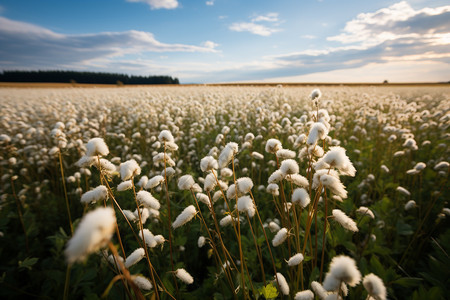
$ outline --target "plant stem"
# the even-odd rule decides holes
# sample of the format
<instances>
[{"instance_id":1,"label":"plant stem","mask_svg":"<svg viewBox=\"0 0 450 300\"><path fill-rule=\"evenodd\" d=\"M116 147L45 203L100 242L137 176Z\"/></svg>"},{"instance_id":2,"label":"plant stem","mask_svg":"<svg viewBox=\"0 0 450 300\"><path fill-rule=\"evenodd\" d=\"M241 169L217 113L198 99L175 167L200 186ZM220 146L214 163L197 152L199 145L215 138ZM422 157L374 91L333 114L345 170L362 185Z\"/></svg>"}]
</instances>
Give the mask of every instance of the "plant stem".
<instances>
[{"instance_id":1,"label":"plant stem","mask_svg":"<svg viewBox=\"0 0 450 300\"><path fill-rule=\"evenodd\" d=\"M174 271L175 271L174 267L173 256L172 239L172 235L171 210L169 194L168 187L167 175L166 162L166 143L164 140L164 175L165 179L164 182L167 206L168 208L168 224L169 243L170 257L171 265L173 280L175 285L176 291L178 298L180 298L178 286L176 278Z\"/></svg>"},{"instance_id":2,"label":"plant stem","mask_svg":"<svg viewBox=\"0 0 450 300\"><path fill-rule=\"evenodd\" d=\"M60 170L61 174L63 187L66 204L67 211L68 215L71 233L72 236L73 234L73 226L72 222L71 217L69 202L67 194L67 189L66 189L64 173L62 158L61 150L59 149L58 153L60 166Z\"/></svg>"}]
</instances>

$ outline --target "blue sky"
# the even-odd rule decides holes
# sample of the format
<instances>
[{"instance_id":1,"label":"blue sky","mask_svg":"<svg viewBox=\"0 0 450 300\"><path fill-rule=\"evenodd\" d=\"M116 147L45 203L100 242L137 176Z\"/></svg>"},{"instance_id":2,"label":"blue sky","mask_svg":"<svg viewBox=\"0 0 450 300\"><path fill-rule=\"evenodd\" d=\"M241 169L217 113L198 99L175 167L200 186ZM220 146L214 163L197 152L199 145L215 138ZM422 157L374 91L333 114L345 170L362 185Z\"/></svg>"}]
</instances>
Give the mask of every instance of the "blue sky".
<instances>
[{"instance_id":1,"label":"blue sky","mask_svg":"<svg viewBox=\"0 0 450 300\"><path fill-rule=\"evenodd\" d=\"M182 83L238 82L246 81L309 82L380 82L386 79L392 82L450 81L450 5L448 1L432 0L389 1L343 0L99 0L64 1L60 0L0 0L0 70L47 70L75 70L124 73L138 75L168 75L178 77Z\"/></svg>"}]
</instances>

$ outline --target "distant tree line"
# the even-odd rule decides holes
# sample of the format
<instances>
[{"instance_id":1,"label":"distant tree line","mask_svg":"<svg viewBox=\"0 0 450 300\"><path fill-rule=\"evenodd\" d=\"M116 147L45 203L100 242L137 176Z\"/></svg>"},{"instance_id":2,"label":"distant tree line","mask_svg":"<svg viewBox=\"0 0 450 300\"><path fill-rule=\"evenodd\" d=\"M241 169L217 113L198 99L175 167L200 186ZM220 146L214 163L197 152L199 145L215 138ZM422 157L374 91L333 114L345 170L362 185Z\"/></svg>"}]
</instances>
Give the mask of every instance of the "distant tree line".
<instances>
[{"instance_id":1,"label":"distant tree line","mask_svg":"<svg viewBox=\"0 0 450 300\"><path fill-rule=\"evenodd\" d=\"M4 71L0 75L0 82L36 82L67 83L81 83L104 84L179 84L179 79L168 76L139 76L114 73L83 72L73 71Z\"/></svg>"}]
</instances>

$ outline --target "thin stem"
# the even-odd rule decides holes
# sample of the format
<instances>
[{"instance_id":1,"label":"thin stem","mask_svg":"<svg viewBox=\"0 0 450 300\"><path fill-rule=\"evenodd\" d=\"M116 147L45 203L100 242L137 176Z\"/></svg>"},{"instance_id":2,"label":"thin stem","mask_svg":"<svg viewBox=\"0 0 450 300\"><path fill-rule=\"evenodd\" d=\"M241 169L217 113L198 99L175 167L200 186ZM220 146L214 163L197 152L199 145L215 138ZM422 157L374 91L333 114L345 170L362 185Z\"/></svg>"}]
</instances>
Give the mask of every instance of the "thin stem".
<instances>
[{"instance_id":1,"label":"thin stem","mask_svg":"<svg viewBox=\"0 0 450 300\"><path fill-rule=\"evenodd\" d=\"M323 273L324 257L325 248L326 234L327 225L328 209L327 205L328 201L327 200L327 196L325 192L325 209L324 226L322 240L322 247L321 262L320 271L319 282L322 282Z\"/></svg>"},{"instance_id":2,"label":"thin stem","mask_svg":"<svg viewBox=\"0 0 450 300\"><path fill-rule=\"evenodd\" d=\"M70 278L71 264L68 264L66 271L65 283L64 288L64 292L63 299L66 300L68 299L69 295L69 286Z\"/></svg>"},{"instance_id":3,"label":"thin stem","mask_svg":"<svg viewBox=\"0 0 450 300\"><path fill-rule=\"evenodd\" d=\"M223 264L213 239L204 218L202 213L198 202L192 189L190 189L192 195L194 199L198 209L198 211L204 227L207 232L211 242L212 247L218 260L219 260L220 266L223 270L227 277L228 282L229 280L230 288L231 286L233 291L234 289L234 288L232 284L232 281L229 276L230 276L228 272L227 271L228 268ZM226 256L225 254L225 258L226 260Z\"/></svg>"},{"instance_id":4,"label":"thin stem","mask_svg":"<svg viewBox=\"0 0 450 300\"><path fill-rule=\"evenodd\" d=\"M239 213L237 217L238 242L239 252L241 264L241 277L243 288L244 297L249 296L246 292L245 284L244 271L244 267L245 261L243 255L241 239L240 224L240 220ZM236 204L238 200L238 194L237 190L238 190L236 183L235 167L234 162L234 154L231 161L232 165L233 179L235 187L235 192Z\"/></svg>"},{"instance_id":5,"label":"thin stem","mask_svg":"<svg viewBox=\"0 0 450 300\"><path fill-rule=\"evenodd\" d=\"M260 265L263 279L264 285L265 287L266 285L265 272L261 255L260 248L257 243L257 242L252 226L250 219L247 212L245 213L250 227L251 232L255 245L256 250Z\"/></svg>"},{"instance_id":6,"label":"thin stem","mask_svg":"<svg viewBox=\"0 0 450 300\"><path fill-rule=\"evenodd\" d=\"M27 252L29 252L29 243L27 234L23 218L20 201L19 200L15 191L14 181L11 177L11 185L13 194L17 207L19 219L24 233L26 245Z\"/></svg>"},{"instance_id":7,"label":"thin stem","mask_svg":"<svg viewBox=\"0 0 450 300\"><path fill-rule=\"evenodd\" d=\"M265 229L263 225L262 221L259 214L258 208L257 208L255 200L251 191L250 190L250 195L252 199L253 203L255 207L255 211L257 215L258 220L262 229L270 255L275 276L277 273L277 270L275 264L269 241L266 234ZM279 290L281 290L280 284L279 284L277 275L275 277L277 283L278 289Z\"/></svg>"},{"instance_id":8,"label":"thin stem","mask_svg":"<svg viewBox=\"0 0 450 300\"><path fill-rule=\"evenodd\" d=\"M136 196L134 182L134 177L132 177L131 180L134 198L136 203L138 213L139 221L139 227L141 231L141 234L143 242L143 247L145 251L145 254L149 264L150 264L150 260L143 230L143 226L141 214L138 201ZM157 287L153 271L154 271L152 266L150 266L150 271L153 284L155 288L155 292L157 297L158 300L159 298L159 294L157 290Z\"/></svg>"},{"instance_id":9,"label":"thin stem","mask_svg":"<svg viewBox=\"0 0 450 300\"><path fill-rule=\"evenodd\" d=\"M60 170L61 174L63 187L66 205L69 221L71 233L72 236L73 234L73 226L71 216L69 203L65 181L63 165L62 160L61 150L59 149L58 153L60 166Z\"/></svg>"}]
</instances>

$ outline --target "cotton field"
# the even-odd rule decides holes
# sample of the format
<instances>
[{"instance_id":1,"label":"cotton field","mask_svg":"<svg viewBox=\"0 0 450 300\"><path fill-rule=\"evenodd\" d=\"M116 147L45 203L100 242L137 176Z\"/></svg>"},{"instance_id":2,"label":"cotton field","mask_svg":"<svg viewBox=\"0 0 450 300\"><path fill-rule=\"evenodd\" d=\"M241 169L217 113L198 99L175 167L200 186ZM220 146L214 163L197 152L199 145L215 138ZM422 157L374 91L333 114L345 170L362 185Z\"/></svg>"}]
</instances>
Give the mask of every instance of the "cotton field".
<instances>
[{"instance_id":1,"label":"cotton field","mask_svg":"<svg viewBox=\"0 0 450 300\"><path fill-rule=\"evenodd\" d=\"M315 299L443 299L448 297L450 282L449 177L450 165L450 88L445 86L423 87L388 87L223 87L201 86L39 89L0 88L0 164L1 186L0 213L0 251L2 259L0 274L0 295L4 300L25 297L47 299Z\"/></svg>"}]
</instances>

